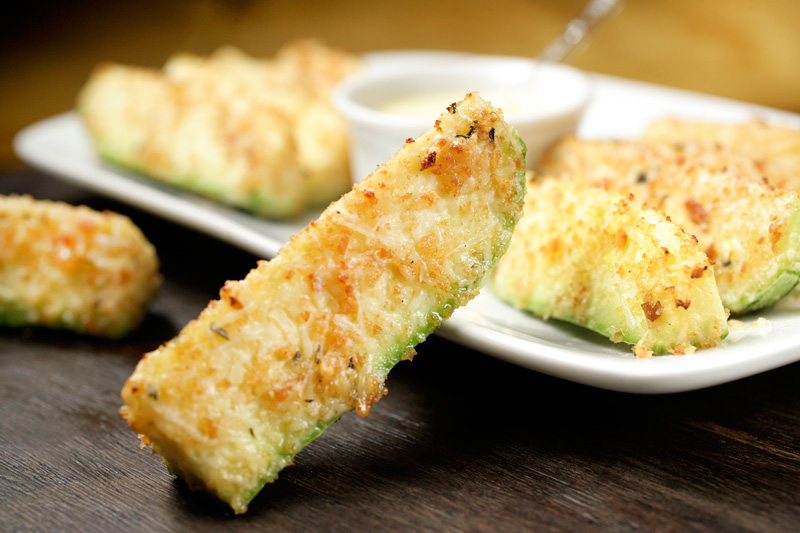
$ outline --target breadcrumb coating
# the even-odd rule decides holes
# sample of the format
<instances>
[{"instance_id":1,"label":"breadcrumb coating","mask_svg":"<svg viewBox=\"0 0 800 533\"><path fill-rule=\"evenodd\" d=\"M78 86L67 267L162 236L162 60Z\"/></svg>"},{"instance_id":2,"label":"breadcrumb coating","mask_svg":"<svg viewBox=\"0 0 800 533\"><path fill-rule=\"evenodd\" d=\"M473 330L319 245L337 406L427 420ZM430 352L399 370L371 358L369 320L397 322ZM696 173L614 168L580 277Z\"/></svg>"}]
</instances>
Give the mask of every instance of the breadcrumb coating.
<instances>
[{"instance_id":1,"label":"breadcrumb coating","mask_svg":"<svg viewBox=\"0 0 800 533\"><path fill-rule=\"evenodd\" d=\"M223 47L206 58L181 52L169 58L163 69L149 69L110 63L99 64L79 94L77 107L100 157L163 182L267 218L283 219L294 217L309 208L328 204L350 188L347 126L330 103L330 94L336 83L361 67L358 58L308 40L287 44L273 59L255 59L232 47Z\"/></svg>"},{"instance_id":2,"label":"breadcrumb coating","mask_svg":"<svg viewBox=\"0 0 800 533\"><path fill-rule=\"evenodd\" d=\"M516 307L530 311L543 318L557 318L586 327L604 335L613 341L632 344L634 352L641 357L664 353L685 354L695 349L715 347L727 333L727 315L718 294L711 263L694 238L687 234L662 214L643 206L631 197L562 179L540 178L529 182L524 214L516 228L509 249L494 271L491 288L497 296Z\"/></svg>"},{"instance_id":3,"label":"breadcrumb coating","mask_svg":"<svg viewBox=\"0 0 800 533\"><path fill-rule=\"evenodd\" d=\"M128 217L107 211L99 212L86 207L35 199L28 196L0 196L0 323L13 326L32 325L69 329L101 337L121 337L139 325L160 284L159 263L154 247Z\"/></svg>"}]
</instances>

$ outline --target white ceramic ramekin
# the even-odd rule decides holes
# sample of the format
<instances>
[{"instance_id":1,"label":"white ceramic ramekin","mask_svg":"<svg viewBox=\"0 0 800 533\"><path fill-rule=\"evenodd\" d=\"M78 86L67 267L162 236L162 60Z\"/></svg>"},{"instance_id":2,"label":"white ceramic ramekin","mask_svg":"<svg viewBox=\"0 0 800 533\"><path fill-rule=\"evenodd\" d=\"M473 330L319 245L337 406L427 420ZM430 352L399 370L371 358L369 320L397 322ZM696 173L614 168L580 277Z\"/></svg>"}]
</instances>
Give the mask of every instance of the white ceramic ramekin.
<instances>
[{"instance_id":1,"label":"white ceramic ramekin","mask_svg":"<svg viewBox=\"0 0 800 533\"><path fill-rule=\"evenodd\" d=\"M558 64L545 64L522 58L433 52L389 52L367 55L367 68L341 83L334 93L334 105L348 122L351 138L350 158L353 181L358 182L395 153L408 138L415 138L432 127L437 117L453 102L461 99L469 92L479 92L483 98L504 111L505 119L518 130L528 149L528 165L532 165L545 147L561 136L574 132L589 101L591 93L591 82L586 74L574 68ZM417 98L441 98L441 104L427 115L412 116L386 110L400 99Z\"/></svg>"}]
</instances>

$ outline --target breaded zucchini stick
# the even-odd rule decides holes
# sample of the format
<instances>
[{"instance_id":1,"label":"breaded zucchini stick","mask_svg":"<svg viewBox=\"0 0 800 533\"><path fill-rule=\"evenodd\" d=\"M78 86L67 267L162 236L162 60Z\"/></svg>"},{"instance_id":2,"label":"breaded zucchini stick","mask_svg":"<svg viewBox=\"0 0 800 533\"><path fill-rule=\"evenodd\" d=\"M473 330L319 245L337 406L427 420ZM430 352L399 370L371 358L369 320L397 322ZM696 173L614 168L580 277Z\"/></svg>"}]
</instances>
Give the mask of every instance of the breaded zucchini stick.
<instances>
[{"instance_id":1,"label":"breaded zucchini stick","mask_svg":"<svg viewBox=\"0 0 800 533\"><path fill-rule=\"evenodd\" d=\"M449 107L432 130L407 143L390 160L323 212L319 219L291 239L271 262L262 262L240 282L227 282L215 300L174 339L144 357L122 391L125 404L121 411L129 424L194 489L209 490L241 514L264 484L272 481L300 450L340 416L353 409L363 416L386 392L383 381L396 362L413 357L415 347L458 307L476 295L490 270L506 248L521 211L524 194L524 144L496 110L472 93L462 102Z\"/></svg>"},{"instance_id":2,"label":"breaded zucchini stick","mask_svg":"<svg viewBox=\"0 0 800 533\"><path fill-rule=\"evenodd\" d=\"M800 191L800 129L753 120L740 123L715 123L666 118L654 121L648 126L643 139L647 144L668 144L690 148L694 145L722 147L731 152L748 157L758 164L772 186L796 191Z\"/></svg>"},{"instance_id":3,"label":"breaded zucchini stick","mask_svg":"<svg viewBox=\"0 0 800 533\"><path fill-rule=\"evenodd\" d=\"M173 83L165 79L158 71L113 64L103 64L98 67L81 93L78 108L100 157L175 187L194 192L264 217L283 218L295 216L305 208L306 181L295 163L296 150L291 137L291 126L286 117L271 105L248 105L241 108L193 90L191 83Z\"/></svg>"},{"instance_id":4,"label":"breaded zucchini stick","mask_svg":"<svg viewBox=\"0 0 800 533\"><path fill-rule=\"evenodd\" d=\"M178 53L160 70L106 63L98 66L79 94L77 108L101 158L179 188L196 193L264 217L279 219L294 217L308 208L329 203L350 188L346 125L334 110L329 98L333 84L356 69L358 64L352 57L320 46L300 45L283 50L279 59L258 61L230 48L206 58Z\"/></svg>"},{"instance_id":5,"label":"breaded zucchini stick","mask_svg":"<svg viewBox=\"0 0 800 533\"><path fill-rule=\"evenodd\" d=\"M640 357L665 353L686 354L696 349L716 346L727 333L727 315L719 296L710 262L695 240L662 214L644 207L630 197L561 179L541 178L529 182L523 217L517 226L509 248L494 271L491 287L495 294L508 303L546 318L552 317L581 325L608 337L613 341L633 344L635 353Z\"/></svg>"},{"instance_id":6,"label":"breaded zucchini stick","mask_svg":"<svg viewBox=\"0 0 800 533\"><path fill-rule=\"evenodd\" d=\"M0 324L13 326L32 325L70 329L78 332L105 337L120 337L136 327L141 321L160 284L159 263L154 248L137 227L125 216L107 211L101 213L84 206L76 207L64 203L33 199L28 196L0 196Z\"/></svg>"},{"instance_id":7,"label":"breaded zucchini stick","mask_svg":"<svg viewBox=\"0 0 800 533\"><path fill-rule=\"evenodd\" d=\"M539 169L546 174L565 175L581 183L596 185L625 194L632 193L636 199L666 214L685 231L698 239L702 248L714 263L715 275L723 303L732 313L741 314L774 304L790 292L800 279L800 197L794 192L772 188L746 171L746 164L733 157L728 167L714 156L691 157L670 155L669 151L656 150L636 141L591 141L568 137L551 147L540 162Z\"/></svg>"},{"instance_id":8,"label":"breaded zucchini stick","mask_svg":"<svg viewBox=\"0 0 800 533\"><path fill-rule=\"evenodd\" d=\"M216 95L223 100L235 98L239 106L254 102L277 109L289 121L291 138L295 148L295 162L306 182L307 205L313 207L324 206L348 190L351 184L348 153L349 139L345 121L334 108L329 99L333 89L341 80L362 68L361 60L352 55L325 46L313 41L302 40L290 43L280 49L273 60L256 59L230 46L220 48L207 58L184 53L171 56L164 67L166 77L177 82L191 84L194 90Z\"/></svg>"},{"instance_id":9,"label":"breaded zucchini stick","mask_svg":"<svg viewBox=\"0 0 800 533\"><path fill-rule=\"evenodd\" d=\"M763 166L751 158L717 146L701 144L680 144L650 143L634 140L599 141L567 135L546 149L535 166L537 172L545 176L572 173L590 177L599 185L606 185L606 180L613 176L607 185L612 188L634 188L645 182L651 173L667 164L678 164L689 162L712 171L731 171L743 178L762 184L765 178Z\"/></svg>"}]
</instances>

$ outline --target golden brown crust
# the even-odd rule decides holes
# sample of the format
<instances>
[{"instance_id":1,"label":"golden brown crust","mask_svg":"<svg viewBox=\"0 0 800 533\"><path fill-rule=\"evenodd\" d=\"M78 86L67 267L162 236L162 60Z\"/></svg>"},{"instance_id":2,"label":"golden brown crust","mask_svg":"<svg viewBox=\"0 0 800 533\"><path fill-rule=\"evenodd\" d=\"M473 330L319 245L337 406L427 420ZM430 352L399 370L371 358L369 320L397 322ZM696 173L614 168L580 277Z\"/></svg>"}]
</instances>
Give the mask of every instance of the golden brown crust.
<instances>
[{"instance_id":1,"label":"golden brown crust","mask_svg":"<svg viewBox=\"0 0 800 533\"><path fill-rule=\"evenodd\" d=\"M539 165L540 171L565 176L579 182L634 195L636 199L666 214L685 231L698 239L701 247L714 256L716 276L723 302L733 312L743 312L772 304L791 288L790 279L782 275L800 271L798 232L800 200L796 192L769 187L764 181L758 165L748 157L719 148L697 148L692 151L665 145L653 146L635 141L593 141L568 136L550 148ZM780 281L781 291L771 291L770 284Z\"/></svg>"},{"instance_id":2,"label":"golden brown crust","mask_svg":"<svg viewBox=\"0 0 800 533\"><path fill-rule=\"evenodd\" d=\"M719 297L710 263L695 240L661 214L646 208L631 197L563 179L540 177L529 184L523 217L517 226L510 246L494 273L492 287L495 294L508 303L543 317L566 320L601 333L613 341L633 344L637 355L657 353L685 353L693 347L709 348L717 345L726 332L726 315Z\"/></svg>"},{"instance_id":3,"label":"golden brown crust","mask_svg":"<svg viewBox=\"0 0 800 533\"><path fill-rule=\"evenodd\" d=\"M128 217L107 211L99 212L86 207L35 199L28 196L0 196L0 318L4 323L14 325L35 324L53 327L64 327L98 336L117 337L125 334L140 323L160 283L159 264L154 248Z\"/></svg>"},{"instance_id":4,"label":"golden brown crust","mask_svg":"<svg viewBox=\"0 0 800 533\"><path fill-rule=\"evenodd\" d=\"M279 218L293 217L309 207L325 205L350 188L346 125L330 103L330 92L335 84L361 66L356 57L312 42L289 43L273 60L254 59L231 47L222 48L207 58L183 53L172 56L160 71L113 64L99 65L78 97L78 108L100 156L149 176L266 217Z\"/></svg>"},{"instance_id":5,"label":"golden brown crust","mask_svg":"<svg viewBox=\"0 0 800 533\"><path fill-rule=\"evenodd\" d=\"M651 122L642 138L646 143L655 145L668 144L681 149L696 150L721 149L751 159L755 165L759 166L772 187L800 191L800 129L756 120L739 123L716 123L666 118Z\"/></svg>"}]
</instances>

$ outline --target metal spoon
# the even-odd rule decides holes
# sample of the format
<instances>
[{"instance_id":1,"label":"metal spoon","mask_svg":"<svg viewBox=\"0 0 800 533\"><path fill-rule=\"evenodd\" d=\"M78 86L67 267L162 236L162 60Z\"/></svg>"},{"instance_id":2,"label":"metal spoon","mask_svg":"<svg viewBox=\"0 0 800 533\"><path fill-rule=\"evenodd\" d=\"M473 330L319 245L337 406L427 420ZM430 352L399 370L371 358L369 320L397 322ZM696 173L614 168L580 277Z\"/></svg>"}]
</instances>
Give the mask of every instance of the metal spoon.
<instances>
[{"instance_id":1,"label":"metal spoon","mask_svg":"<svg viewBox=\"0 0 800 533\"><path fill-rule=\"evenodd\" d=\"M622 6L623 2L619 0L590 0L578 16L573 19L566 25L561 34L554 39L537 57L537 61L550 62L558 62L584 42L591 31L598 23L612 15L618 13Z\"/></svg>"}]
</instances>

